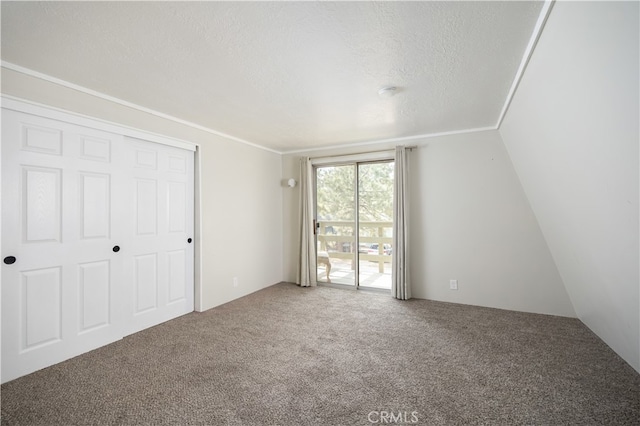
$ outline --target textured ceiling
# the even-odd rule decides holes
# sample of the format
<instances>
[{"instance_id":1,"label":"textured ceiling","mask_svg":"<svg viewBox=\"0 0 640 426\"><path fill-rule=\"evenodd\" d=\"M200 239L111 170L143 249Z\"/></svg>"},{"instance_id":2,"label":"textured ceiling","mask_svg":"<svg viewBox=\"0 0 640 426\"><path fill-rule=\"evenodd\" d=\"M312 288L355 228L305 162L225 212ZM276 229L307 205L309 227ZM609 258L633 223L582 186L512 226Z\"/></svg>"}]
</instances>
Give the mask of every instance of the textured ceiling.
<instances>
[{"instance_id":1,"label":"textured ceiling","mask_svg":"<svg viewBox=\"0 0 640 426\"><path fill-rule=\"evenodd\" d=\"M279 151L283 151L488 127L496 124L541 9L541 2L14 2L2 1L2 60ZM393 98L380 99L376 91L385 84L400 88Z\"/></svg>"}]
</instances>

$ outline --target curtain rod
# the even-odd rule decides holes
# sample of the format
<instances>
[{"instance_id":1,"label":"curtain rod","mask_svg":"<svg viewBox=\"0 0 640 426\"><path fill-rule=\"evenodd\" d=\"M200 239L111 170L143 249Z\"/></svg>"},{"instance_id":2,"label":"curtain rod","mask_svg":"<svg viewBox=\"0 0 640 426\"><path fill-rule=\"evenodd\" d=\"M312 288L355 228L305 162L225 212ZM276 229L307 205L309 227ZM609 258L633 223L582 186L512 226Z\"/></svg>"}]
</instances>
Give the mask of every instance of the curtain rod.
<instances>
[{"instance_id":1,"label":"curtain rod","mask_svg":"<svg viewBox=\"0 0 640 426\"><path fill-rule=\"evenodd\" d=\"M396 149L394 148L391 148L387 149L370 151L358 152L346 154L338 154L325 156L313 157L309 157L310 160L323 159L328 158L343 157L355 155L358 155L371 154L383 152L393 151ZM406 146L405 149L411 150L416 149L419 147L415 145L411 146Z\"/></svg>"}]
</instances>

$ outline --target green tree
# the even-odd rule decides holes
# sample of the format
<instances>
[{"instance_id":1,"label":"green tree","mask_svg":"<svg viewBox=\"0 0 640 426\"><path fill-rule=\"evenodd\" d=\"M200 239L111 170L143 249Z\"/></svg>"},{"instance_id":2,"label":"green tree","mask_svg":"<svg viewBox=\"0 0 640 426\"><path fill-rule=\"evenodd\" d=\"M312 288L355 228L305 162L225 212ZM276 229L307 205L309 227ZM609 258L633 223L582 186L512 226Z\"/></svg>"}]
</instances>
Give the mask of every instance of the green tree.
<instances>
[{"instance_id":1,"label":"green tree","mask_svg":"<svg viewBox=\"0 0 640 426\"><path fill-rule=\"evenodd\" d=\"M322 167L317 169L317 192L316 197L318 221L355 221L355 172L356 168L352 165ZM359 178L359 221L366 221L391 222L393 217L393 196L394 162L389 162L359 164L358 168ZM353 229L334 229L335 232L341 235L352 235Z\"/></svg>"},{"instance_id":2,"label":"green tree","mask_svg":"<svg viewBox=\"0 0 640 426\"><path fill-rule=\"evenodd\" d=\"M393 215L393 196L394 166L394 162L385 162L383 163L375 163L363 164L359 166L359 217L360 221L392 221Z\"/></svg>"},{"instance_id":3,"label":"green tree","mask_svg":"<svg viewBox=\"0 0 640 426\"><path fill-rule=\"evenodd\" d=\"M322 167L318 168L316 176L317 182L316 205L317 203L317 216L319 220L348 221L355 221L354 209L355 205L354 192L355 185L354 176L355 171L353 165L346 165L344 166L336 166Z\"/></svg>"}]
</instances>

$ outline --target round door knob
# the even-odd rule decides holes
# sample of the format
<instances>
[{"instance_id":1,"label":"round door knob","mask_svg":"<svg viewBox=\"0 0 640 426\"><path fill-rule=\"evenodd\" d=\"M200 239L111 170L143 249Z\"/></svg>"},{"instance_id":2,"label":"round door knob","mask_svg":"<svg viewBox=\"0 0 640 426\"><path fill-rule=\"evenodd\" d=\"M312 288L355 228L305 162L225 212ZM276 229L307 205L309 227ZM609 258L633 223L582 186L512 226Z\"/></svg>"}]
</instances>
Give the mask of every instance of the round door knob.
<instances>
[{"instance_id":1,"label":"round door knob","mask_svg":"<svg viewBox=\"0 0 640 426\"><path fill-rule=\"evenodd\" d=\"M116 252L116 253L120 251L120 247L117 245L115 246L114 246L112 250L114 251L112 252Z\"/></svg>"},{"instance_id":2,"label":"round door knob","mask_svg":"<svg viewBox=\"0 0 640 426\"><path fill-rule=\"evenodd\" d=\"M16 257L12 256L9 256L5 257L4 260L3 260L5 264L10 265L16 262Z\"/></svg>"},{"instance_id":3,"label":"round door knob","mask_svg":"<svg viewBox=\"0 0 640 426\"><path fill-rule=\"evenodd\" d=\"M190 243L192 242L192 238L188 238L187 242Z\"/></svg>"}]
</instances>

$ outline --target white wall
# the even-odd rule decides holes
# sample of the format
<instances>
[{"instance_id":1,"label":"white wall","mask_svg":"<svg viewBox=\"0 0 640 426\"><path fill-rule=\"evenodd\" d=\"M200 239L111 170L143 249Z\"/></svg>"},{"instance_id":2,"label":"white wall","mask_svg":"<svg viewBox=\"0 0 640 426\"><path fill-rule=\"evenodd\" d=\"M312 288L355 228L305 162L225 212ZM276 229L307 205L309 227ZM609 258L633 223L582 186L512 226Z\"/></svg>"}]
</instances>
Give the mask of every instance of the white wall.
<instances>
[{"instance_id":1,"label":"white wall","mask_svg":"<svg viewBox=\"0 0 640 426\"><path fill-rule=\"evenodd\" d=\"M420 147L412 152L410 164L411 236L411 276L413 297L556 315L576 316L546 244L497 131L442 137L418 141ZM283 198L284 240L283 276L286 280L295 282L299 228L298 209L298 187L286 191ZM283 156L283 177L299 177L298 160L301 154ZM347 153L345 151L310 152L311 157ZM459 291L449 291L449 279L458 279ZM367 147L360 147L359 151L366 151ZM385 147L375 146L370 149L380 149Z\"/></svg>"},{"instance_id":2,"label":"white wall","mask_svg":"<svg viewBox=\"0 0 640 426\"><path fill-rule=\"evenodd\" d=\"M202 305L205 310L281 281L282 247L282 189L280 185L281 159L280 155L230 140L168 120L35 78L2 68L2 93L135 128L200 144L202 196ZM233 277L238 277L239 285L235 289L232 284Z\"/></svg>"},{"instance_id":3,"label":"white wall","mask_svg":"<svg viewBox=\"0 0 640 426\"><path fill-rule=\"evenodd\" d=\"M639 198L639 4L635 2L556 2L501 128L500 132L553 255L579 318L631 365L640 372L639 216L638 202Z\"/></svg>"}]
</instances>

